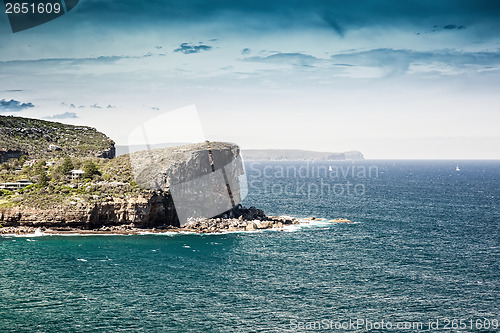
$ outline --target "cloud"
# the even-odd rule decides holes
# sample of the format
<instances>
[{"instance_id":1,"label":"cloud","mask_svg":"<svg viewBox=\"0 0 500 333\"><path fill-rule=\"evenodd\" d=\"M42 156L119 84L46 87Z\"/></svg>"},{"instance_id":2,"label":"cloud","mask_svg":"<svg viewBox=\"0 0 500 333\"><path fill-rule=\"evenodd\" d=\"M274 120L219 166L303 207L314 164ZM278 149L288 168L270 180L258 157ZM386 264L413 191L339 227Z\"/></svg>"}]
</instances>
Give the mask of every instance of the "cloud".
<instances>
[{"instance_id":1,"label":"cloud","mask_svg":"<svg viewBox=\"0 0 500 333\"><path fill-rule=\"evenodd\" d=\"M462 25L450 24L449 24L442 26L438 25L434 25L432 30L427 33L429 33L442 32L440 31L447 30L449 31L454 30L462 30L466 29L466 26Z\"/></svg>"},{"instance_id":2,"label":"cloud","mask_svg":"<svg viewBox=\"0 0 500 333\"><path fill-rule=\"evenodd\" d=\"M340 26L336 20L333 15L329 14L323 14L322 17L326 24L332 28L339 36L343 37L345 33L345 29Z\"/></svg>"},{"instance_id":3,"label":"cloud","mask_svg":"<svg viewBox=\"0 0 500 333\"><path fill-rule=\"evenodd\" d=\"M182 43L179 48L175 49L174 52L181 52L185 54L188 54L199 53L202 51L208 51L212 49L212 47L208 45L201 43L198 45L191 44L187 43Z\"/></svg>"},{"instance_id":4,"label":"cloud","mask_svg":"<svg viewBox=\"0 0 500 333\"><path fill-rule=\"evenodd\" d=\"M30 102L26 103L22 103L19 101L12 99L9 101L3 99L1 100L0 101L0 112L10 111L13 112L17 112L27 108L31 108L35 106Z\"/></svg>"},{"instance_id":5,"label":"cloud","mask_svg":"<svg viewBox=\"0 0 500 333\"><path fill-rule=\"evenodd\" d=\"M243 59L243 61L252 62L272 63L279 64L288 64L302 66L311 66L320 60L313 56L301 53L277 53L275 54L263 57L259 56L256 56Z\"/></svg>"},{"instance_id":6,"label":"cloud","mask_svg":"<svg viewBox=\"0 0 500 333\"><path fill-rule=\"evenodd\" d=\"M72 66L92 64L113 64L122 59L137 59L144 58L149 56L148 54L141 56L100 56L96 57L68 58L44 58L24 60L12 60L0 61L0 66L3 65L11 66L16 65L20 65L24 66L32 64L38 66L42 65L47 66L63 66L67 67Z\"/></svg>"},{"instance_id":7,"label":"cloud","mask_svg":"<svg viewBox=\"0 0 500 333\"><path fill-rule=\"evenodd\" d=\"M71 119L78 118L77 114L73 112L64 112L66 113L58 114L51 116L43 117L46 119Z\"/></svg>"},{"instance_id":8,"label":"cloud","mask_svg":"<svg viewBox=\"0 0 500 333\"><path fill-rule=\"evenodd\" d=\"M99 26L115 26L134 29L141 25L163 26L168 25L177 26L181 22L183 27L196 25L202 27L210 26L211 23L226 32L229 27L234 31L269 32L279 30L288 31L292 28L303 29L329 29L344 37L350 30L374 27L416 28L423 29L443 20L445 18L459 27L464 21L469 26L481 25L491 29L482 31L489 36L496 38L499 26L500 2L493 0L463 1L449 0L434 1L426 0L411 0L396 4L392 1L384 0L356 1L334 0L310 0L306 1L292 0L287 1L245 0L196 1L196 5L189 1L159 0L151 0L146 7L140 1L132 0L110 1L88 0L79 5L79 11L72 14L85 22ZM113 20L109 20L108 14L113 12Z\"/></svg>"},{"instance_id":9,"label":"cloud","mask_svg":"<svg viewBox=\"0 0 500 333\"><path fill-rule=\"evenodd\" d=\"M249 48L244 48L241 52L242 55L247 55L251 53L251 49Z\"/></svg>"},{"instance_id":10,"label":"cloud","mask_svg":"<svg viewBox=\"0 0 500 333\"><path fill-rule=\"evenodd\" d=\"M458 26L453 24L451 24L443 26L443 29L450 30L456 29L461 30L466 28L466 27L462 25Z\"/></svg>"},{"instance_id":11,"label":"cloud","mask_svg":"<svg viewBox=\"0 0 500 333\"><path fill-rule=\"evenodd\" d=\"M432 70L437 71L441 68L445 67L449 70L461 71L470 66L478 66L482 67L491 66L500 66L500 51L492 52L464 52L452 50L417 51L405 49L399 49L382 48L365 51L356 51L345 53L332 55L331 58L334 63L340 63L344 66L348 65L355 66L376 67L385 69L387 76L401 75L407 73L411 65L418 65L422 67L428 66L432 66Z\"/></svg>"}]
</instances>

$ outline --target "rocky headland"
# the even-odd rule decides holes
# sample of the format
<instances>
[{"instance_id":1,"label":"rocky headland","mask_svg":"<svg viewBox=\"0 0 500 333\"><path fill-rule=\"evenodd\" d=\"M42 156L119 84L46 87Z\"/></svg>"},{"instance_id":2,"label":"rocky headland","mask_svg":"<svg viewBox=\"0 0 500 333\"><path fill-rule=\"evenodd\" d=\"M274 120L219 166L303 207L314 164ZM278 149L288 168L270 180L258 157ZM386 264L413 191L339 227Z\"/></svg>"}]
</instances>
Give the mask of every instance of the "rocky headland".
<instances>
[{"instance_id":1,"label":"rocky headland","mask_svg":"<svg viewBox=\"0 0 500 333\"><path fill-rule=\"evenodd\" d=\"M261 210L253 207L247 208L241 206L241 201L239 177L244 173L239 146L224 142L207 142L135 152L115 157L114 141L90 127L79 127L39 120L16 117L0 117L0 136L2 140L0 150L0 234L65 233L90 233L133 234L149 232L179 231L201 233L212 233L274 229L280 230L288 225L300 223L295 219L287 217L269 217Z\"/></svg>"}]
</instances>

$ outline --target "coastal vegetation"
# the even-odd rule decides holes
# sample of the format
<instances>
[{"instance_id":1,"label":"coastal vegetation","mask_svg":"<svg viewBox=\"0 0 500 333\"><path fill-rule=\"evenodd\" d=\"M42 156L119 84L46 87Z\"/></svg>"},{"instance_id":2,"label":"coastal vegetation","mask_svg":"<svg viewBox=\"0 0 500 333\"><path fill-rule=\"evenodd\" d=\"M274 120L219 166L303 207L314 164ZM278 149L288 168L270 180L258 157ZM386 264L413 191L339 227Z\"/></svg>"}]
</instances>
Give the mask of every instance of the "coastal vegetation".
<instances>
[{"instance_id":1,"label":"coastal vegetation","mask_svg":"<svg viewBox=\"0 0 500 333\"><path fill-rule=\"evenodd\" d=\"M80 201L101 202L110 197L121 197L140 195L142 191L133 180L131 169L126 155L111 160L95 158L82 158L65 156L64 158L53 160L49 163L45 160L41 160L19 167L20 161L15 159L0 164L0 183L17 182L24 179L30 180L33 184L15 191L4 189L0 190L0 208L16 206L23 206L35 208L52 208L75 200ZM80 168L84 173L78 177L72 177L71 171Z\"/></svg>"},{"instance_id":2,"label":"coastal vegetation","mask_svg":"<svg viewBox=\"0 0 500 333\"><path fill-rule=\"evenodd\" d=\"M112 197L139 196L143 191L134 183L128 156L115 157L114 142L104 134L91 127L83 126L75 126L42 120L8 116L0 116L0 184L10 184L10 186L0 186L0 208L19 207L45 209L72 205L76 202L103 202Z\"/></svg>"},{"instance_id":3,"label":"coastal vegetation","mask_svg":"<svg viewBox=\"0 0 500 333\"><path fill-rule=\"evenodd\" d=\"M0 163L5 161L13 157L17 158L24 156L28 159L38 159L61 158L65 156L113 158L115 154L114 142L104 134L91 127L85 126L76 126L43 120L9 116L0 116Z\"/></svg>"}]
</instances>

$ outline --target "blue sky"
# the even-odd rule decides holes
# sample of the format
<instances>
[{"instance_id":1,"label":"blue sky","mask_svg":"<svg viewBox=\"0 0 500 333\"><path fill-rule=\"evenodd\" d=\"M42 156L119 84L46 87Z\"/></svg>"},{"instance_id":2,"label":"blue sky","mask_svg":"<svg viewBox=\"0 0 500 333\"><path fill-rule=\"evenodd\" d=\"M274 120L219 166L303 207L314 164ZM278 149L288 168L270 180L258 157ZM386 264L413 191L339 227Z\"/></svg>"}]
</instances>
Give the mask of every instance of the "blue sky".
<instances>
[{"instance_id":1,"label":"blue sky","mask_svg":"<svg viewBox=\"0 0 500 333\"><path fill-rule=\"evenodd\" d=\"M0 113L57 120L74 124L88 124L105 132L120 144L127 144L127 136L137 124L165 112L193 104L197 107L206 137L238 143L244 148L291 148L327 151L360 150L369 158L500 158L498 126L500 119L500 2L496 1L309 1L110 1L82 0L71 12L42 26L12 34L5 14L0 16L0 101ZM167 130L180 127L167 123Z\"/></svg>"}]
</instances>

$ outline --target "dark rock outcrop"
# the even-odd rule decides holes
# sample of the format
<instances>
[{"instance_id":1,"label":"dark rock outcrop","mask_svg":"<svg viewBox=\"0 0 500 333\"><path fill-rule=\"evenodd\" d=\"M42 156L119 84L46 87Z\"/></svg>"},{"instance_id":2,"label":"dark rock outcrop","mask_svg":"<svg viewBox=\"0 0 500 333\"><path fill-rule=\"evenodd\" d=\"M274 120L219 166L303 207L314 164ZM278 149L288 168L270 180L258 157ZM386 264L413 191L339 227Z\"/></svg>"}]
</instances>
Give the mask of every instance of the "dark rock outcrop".
<instances>
[{"instance_id":1,"label":"dark rock outcrop","mask_svg":"<svg viewBox=\"0 0 500 333\"><path fill-rule=\"evenodd\" d=\"M6 162L11 159L18 159L22 156L27 154L26 153L22 151L18 150L14 150L2 148L0 148L0 163L2 163Z\"/></svg>"}]
</instances>

